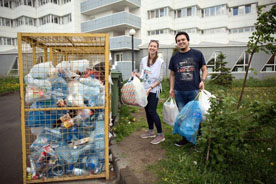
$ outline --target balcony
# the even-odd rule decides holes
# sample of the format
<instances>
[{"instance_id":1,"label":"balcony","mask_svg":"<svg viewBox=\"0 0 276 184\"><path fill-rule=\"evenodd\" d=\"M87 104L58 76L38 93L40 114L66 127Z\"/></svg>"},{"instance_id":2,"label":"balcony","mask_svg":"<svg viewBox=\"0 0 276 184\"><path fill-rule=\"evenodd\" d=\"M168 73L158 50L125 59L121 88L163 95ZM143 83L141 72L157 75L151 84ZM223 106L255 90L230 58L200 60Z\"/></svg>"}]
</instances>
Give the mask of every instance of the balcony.
<instances>
[{"instance_id":1,"label":"balcony","mask_svg":"<svg viewBox=\"0 0 276 184\"><path fill-rule=\"evenodd\" d=\"M99 18L90 20L86 22L81 23L81 32L92 32L90 33L96 32L100 32L105 33L103 32L118 31L124 31L125 29L129 29L133 28L136 29L140 29L141 27L141 18L133 14L125 12L120 12L114 14Z\"/></svg>"},{"instance_id":2,"label":"balcony","mask_svg":"<svg viewBox=\"0 0 276 184\"><path fill-rule=\"evenodd\" d=\"M132 49L131 36L129 36L123 35L125 36L111 37L110 40L110 49L111 51L126 50L130 50ZM135 38L134 39L134 50L138 50L139 49L138 47L141 43L141 39Z\"/></svg>"},{"instance_id":3,"label":"balcony","mask_svg":"<svg viewBox=\"0 0 276 184\"><path fill-rule=\"evenodd\" d=\"M90 15L108 11L111 10L113 10L117 12L119 11L123 11L124 9L124 7L129 7L129 9L138 8L141 6L141 0L88 0L81 3L81 13L86 15Z\"/></svg>"}]
</instances>

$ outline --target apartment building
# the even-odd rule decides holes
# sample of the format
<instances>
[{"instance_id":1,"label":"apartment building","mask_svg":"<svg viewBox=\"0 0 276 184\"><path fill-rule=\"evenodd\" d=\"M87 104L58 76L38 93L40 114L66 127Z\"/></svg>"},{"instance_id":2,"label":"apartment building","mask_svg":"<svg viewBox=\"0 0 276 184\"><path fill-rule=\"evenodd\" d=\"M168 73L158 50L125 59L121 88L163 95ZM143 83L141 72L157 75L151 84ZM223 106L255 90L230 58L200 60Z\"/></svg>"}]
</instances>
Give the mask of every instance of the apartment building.
<instances>
[{"instance_id":1,"label":"apartment building","mask_svg":"<svg viewBox=\"0 0 276 184\"><path fill-rule=\"evenodd\" d=\"M0 75L12 75L17 74L18 67L17 56L17 32L80 32L80 2L75 0L0 0L0 66Z\"/></svg>"},{"instance_id":2,"label":"apartment building","mask_svg":"<svg viewBox=\"0 0 276 184\"><path fill-rule=\"evenodd\" d=\"M219 53L226 55L227 67L229 67L236 78L240 78L244 76L245 69L248 63L248 54L246 51L246 45L249 37L254 30L254 24L256 21L258 7L265 5L267 9L271 8L276 2L275 0L215 0L211 1L201 0L0 0L1 4L0 11L0 51L6 51L12 49L16 49L16 32L20 31L37 32L64 32L109 33L110 37L110 48L112 59L112 64L116 65L116 68L124 72L128 70L126 77L130 72L132 56L132 41L129 31L135 29L134 40L134 55L136 68L139 68L139 63L142 57L147 54L147 45L150 40L159 40L160 46L160 55L168 65L175 44L174 39L175 34L180 31L186 31L190 36L190 41L191 47L201 50L204 54L209 72L213 73L216 60ZM250 76L261 78L267 78L276 74L276 60L275 56L260 52L254 56L252 66L257 71L251 72ZM167 69L166 74L170 73Z\"/></svg>"}]
</instances>

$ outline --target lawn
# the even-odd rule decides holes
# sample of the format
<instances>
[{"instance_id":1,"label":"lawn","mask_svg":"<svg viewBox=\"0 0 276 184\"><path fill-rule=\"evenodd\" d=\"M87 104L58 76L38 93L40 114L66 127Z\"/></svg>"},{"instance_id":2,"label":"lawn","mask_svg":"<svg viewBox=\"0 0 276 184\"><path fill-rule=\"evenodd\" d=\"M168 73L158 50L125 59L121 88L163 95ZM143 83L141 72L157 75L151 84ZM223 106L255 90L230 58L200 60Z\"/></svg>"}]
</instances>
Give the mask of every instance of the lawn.
<instances>
[{"instance_id":1,"label":"lawn","mask_svg":"<svg viewBox=\"0 0 276 184\"><path fill-rule=\"evenodd\" d=\"M217 100L212 103L212 110L206 121L202 123L202 136L198 137L198 141L196 145L190 143L182 147L178 147L174 146L174 142L182 138L178 135L172 135L172 129L169 125L163 124L166 140L162 145L167 152L167 159L162 160L151 168L161 179L163 183L173 184L194 183L276 183L276 138L275 134L276 130L276 80L272 79L266 81L262 81L254 79L249 79L244 95L241 108L237 111L236 106L241 89L241 81L234 81L233 87L225 88L206 84L206 89L216 96ZM162 119L163 102L168 98L169 85L168 80L164 80L163 85L163 90L158 108L158 113ZM142 123L134 124L129 124L125 123L123 127L126 136L142 126ZM119 136L121 140L125 136ZM120 115L125 117L124 112ZM209 154L208 160L207 153Z\"/></svg>"},{"instance_id":2,"label":"lawn","mask_svg":"<svg viewBox=\"0 0 276 184\"><path fill-rule=\"evenodd\" d=\"M206 84L206 89L216 96L218 100L213 101L209 116L205 122L202 122L202 135L199 137L196 146L190 143L182 147L178 147L174 146L174 142L180 139L180 135L172 135L172 129L169 125L163 124L166 140L162 145L167 152L167 159L162 160L151 168L161 179L162 183L174 184L191 183L262 183L276 183L276 104L276 79L271 79L263 81L255 79L249 79L245 91L241 107L237 111L236 106L241 89L241 80L234 80L232 87L228 88ZM119 123L112 128L117 135L117 141L120 141L134 131L146 126L145 119L135 119L133 114L137 112L137 107L132 107L123 105L120 112ZM6 93L19 90L18 78L0 78L0 93ZM168 98L169 92L169 84L167 78L163 83L163 90L158 108L158 113L162 119L163 102Z\"/></svg>"},{"instance_id":3,"label":"lawn","mask_svg":"<svg viewBox=\"0 0 276 184\"><path fill-rule=\"evenodd\" d=\"M7 93L15 91L18 91L19 89L19 79L15 77L0 77L0 94Z\"/></svg>"}]
</instances>

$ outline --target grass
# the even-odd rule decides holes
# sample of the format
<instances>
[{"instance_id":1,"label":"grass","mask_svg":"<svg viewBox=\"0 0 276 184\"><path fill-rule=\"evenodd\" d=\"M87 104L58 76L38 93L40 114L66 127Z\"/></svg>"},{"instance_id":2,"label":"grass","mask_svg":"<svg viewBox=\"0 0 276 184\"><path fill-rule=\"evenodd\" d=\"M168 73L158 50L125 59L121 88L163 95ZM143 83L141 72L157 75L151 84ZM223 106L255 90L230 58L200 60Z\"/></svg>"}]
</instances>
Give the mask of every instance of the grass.
<instances>
[{"instance_id":1,"label":"grass","mask_svg":"<svg viewBox=\"0 0 276 184\"><path fill-rule=\"evenodd\" d=\"M174 142L182 138L178 135L172 135L172 127L163 123L163 129L166 139L166 141L162 143L162 147L167 151L167 159L164 159L155 165L150 167L161 179L161 184L172 184L193 183L197 184L206 183L210 184L239 183L269 183L272 181L276 183L276 151L275 137L276 127L269 127L263 128L262 133L267 138L272 139L272 142L257 142L253 148L241 152L240 158L244 159L242 163L237 163L233 166L229 166L229 171L225 172L218 172L215 170L205 167L201 161L202 156L199 151L199 147L191 144L188 144L182 147L178 147L174 146ZM266 101L276 101L276 80L272 79L264 80L250 79L247 82L247 86L243 98L243 106L246 106L247 103L253 100ZM206 84L206 89L217 96L218 91L222 91L226 94L232 96L235 101L237 101L241 90L242 80L235 80L231 88L223 88ZM117 135L120 135L119 140L121 140L133 131L146 126L145 119L139 124L130 124L124 123L124 128L117 130ZM161 119L162 119L163 102L169 97L169 86L168 79L165 79L162 85L163 89L157 111ZM121 116L126 117L132 117L132 113L127 112L130 108L123 107L123 110ZM126 133L120 134L121 129ZM270 173L275 173L274 176Z\"/></svg>"},{"instance_id":2,"label":"grass","mask_svg":"<svg viewBox=\"0 0 276 184\"><path fill-rule=\"evenodd\" d=\"M271 155L276 154L275 137L276 128L274 127L263 128L262 133L266 136L262 136L273 140L270 142L258 142L253 149L250 149L245 152L241 152L241 157L242 159L246 158L243 163L236 163L236 166L230 166L234 169L226 173L220 173L211 169L207 169L204 165L200 165L200 156L198 152L199 148L190 144L188 144L182 147L175 147L173 143L181 138L177 135L172 135L172 128L164 124L164 131L166 139L165 143L162 144L167 153L168 159L162 160L156 165L152 167L156 174L161 177L162 183L170 184L172 183L176 184L189 183L212 183L216 184L223 183L253 183L268 183L272 181L276 182L276 166L275 168L276 157ZM254 100L275 102L276 98L276 85L274 85L275 80L263 81L250 79L248 83L250 87L246 87L243 99L243 104L244 106L250 101ZM206 85L206 89L216 95L218 91L222 90L229 95L231 95L235 101L237 101L241 90L241 83L236 81L234 87L225 89L226 88L219 88L215 86L210 86ZM158 107L158 112L162 117L162 110L163 106L161 102ZM162 98L168 98L168 94L163 94ZM268 175L275 172L274 176L270 176ZM168 86L166 83L162 86Z\"/></svg>"},{"instance_id":3,"label":"grass","mask_svg":"<svg viewBox=\"0 0 276 184\"><path fill-rule=\"evenodd\" d=\"M120 116L117 124L113 128L113 130L116 134L116 141L119 142L124 138L131 134L131 133L144 127L146 127L146 120L142 118L140 118L136 119L133 115L139 111L138 107L124 105L124 103L121 107L120 112Z\"/></svg>"},{"instance_id":4,"label":"grass","mask_svg":"<svg viewBox=\"0 0 276 184\"><path fill-rule=\"evenodd\" d=\"M271 87L276 86L276 78L270 78L263 80L256 79L251 77L252 78L249 78L246 82L246 87ZM232 86L235 87L241 87L243 82L243 79L238 79L240 80L234 80Z\"/></svg>"},{"instance_id":5,"label":"grass","mask_svg":"<svg viewBox=\"0 0 276 184\"><path fill-rule=\"evenodd\" d=\"M15 77L0 77L0 94L12 92L20 90L19 89L19 79Z\"/></svg>"}]
</instances>

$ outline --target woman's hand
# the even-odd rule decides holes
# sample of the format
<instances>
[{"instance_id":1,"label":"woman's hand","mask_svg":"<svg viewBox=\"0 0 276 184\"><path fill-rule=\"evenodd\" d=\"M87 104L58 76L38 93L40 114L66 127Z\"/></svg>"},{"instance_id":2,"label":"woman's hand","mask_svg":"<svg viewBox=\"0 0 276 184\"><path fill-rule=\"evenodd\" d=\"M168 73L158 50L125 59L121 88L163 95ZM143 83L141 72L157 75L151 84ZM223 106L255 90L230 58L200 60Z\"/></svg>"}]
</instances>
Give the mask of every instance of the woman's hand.
<instances>
[{"instance_id":1,"label":"woman's hand","mask_svg":"<svg viewBox=\"0 0 276 184\"><path fill-rule=\"evenodd\" d=\"M150 89L147 89L146 94L148 96L152 88L148 88Z\"/></svg>"},{"instance_id":2,"label":"woman's hand","mask_svg":"<svg viewBox=\"0 0 276 184\"><path fill-rule=\"evenodd\" d=\"M132 76L136 76L136 77L140 78L140 74L135 72L134 70L132 73Z\"/></svg>"}]
</instances>

